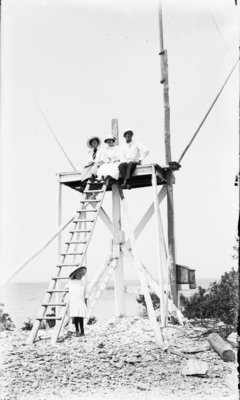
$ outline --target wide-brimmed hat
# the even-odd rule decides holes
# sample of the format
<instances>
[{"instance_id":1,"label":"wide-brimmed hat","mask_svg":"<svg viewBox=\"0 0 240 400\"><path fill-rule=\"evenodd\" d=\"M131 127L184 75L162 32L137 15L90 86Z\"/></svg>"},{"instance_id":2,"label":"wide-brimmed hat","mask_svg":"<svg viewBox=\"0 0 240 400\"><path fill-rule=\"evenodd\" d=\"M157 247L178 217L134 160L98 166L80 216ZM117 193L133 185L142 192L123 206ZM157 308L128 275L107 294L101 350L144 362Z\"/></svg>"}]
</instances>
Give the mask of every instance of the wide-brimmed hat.
<instances>
[{"instance_id":1,"label":"wide-brimmed hat","mask_svg":"<svg viewBox=\"0 0 240 400\"><path fill-rule=\"evenodd\" d=\"M101 139L97 136L94 136L90 137L87 141L87 146L91 148L92 148L91 141L95 139L99 142L99 146L101 143Z\"/></svg>"},{"instance_id":2,"label":"wide-brimmed hat","mask_svg":"<svg viewBox=\"0 0 240 400\"><path fill-rule=\"evenodd\" d=\"M115 143L116 139L116 138L110 135L107 135L104 139L105 144L107 140L113 140Z\"/></svg>"},{"instance_id":3,"label":"wide-brimmed hat","mask_svg":"<svg viewBox=\"0 0 240 400\"><path fill-rule=\"evenodd\" d=\"M123 135L125 138L126 134L131 134L132 137L134 134L135 133L131 130L127 130L129 131L125 131Z\"/></svg>"},{"instance_id":4,"label":"wide-brimmed hat","mask_svg":"<svg viewBox=\"0 0 240 400\"><path fill-rule=\"evenodd\" d=\"M82 267L79 267L70 273L69 278L72 279L73 279L76 274L82 269L88 270L87 269L85 266L80 266Z\"/></svg>"}]
</instances>

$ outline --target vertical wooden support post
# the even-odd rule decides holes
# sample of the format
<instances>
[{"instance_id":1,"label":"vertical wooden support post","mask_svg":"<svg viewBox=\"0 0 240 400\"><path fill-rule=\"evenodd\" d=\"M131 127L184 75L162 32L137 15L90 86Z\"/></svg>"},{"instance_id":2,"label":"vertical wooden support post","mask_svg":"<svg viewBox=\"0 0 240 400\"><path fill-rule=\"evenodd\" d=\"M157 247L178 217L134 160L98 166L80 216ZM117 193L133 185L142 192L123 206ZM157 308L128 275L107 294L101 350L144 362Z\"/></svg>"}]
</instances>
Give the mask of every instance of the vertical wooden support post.
<instances>
[{"instance_id":1,"label":"vertical wooden support post","mask_svg":"<svg viewBox=\"0 0 240 400\"><path fill-rule=\"evenodd\" d=\"M161 82L163 85L164 114L164 126L165 148L166 164L170 164L168 163L171 162L171 153L170 130L170 114L169 95L168 72L168 65L167 52L164 48L163 33L162 10L162 5L160 0L159 7L159 21L160 43L161 69L162 77ZM167 203L168 225L168 252L170 257L171 263L171 292L173 300L175 305L178 303L177 288L175 256L174 223L173 195L173 185L172 187L173 174L171 170L169 170L167 184Z\"/></svg>"},{"instance_id":2,"label":"vertical wooden support post","mask_svg":"<svg viewBox=\"0 0 240 400\"><path fill-rule=\"evenodd\" d=\"M158 201L157 184L155 169L154 165L152 165L152 177L153 197L154 205L156 220L157 242L158 250L158 269L159 283L160 291L159 296L160 302L161 324L162 326L166 326L165 310L164 287L164 272L166 268L166 251L163 232L161 217L159 207Z\"/></svg>"},{"instance_id":3,"label":"vertical wooden support post","mask_svg":"<svg viewBox=\"0 0 240 400\"><path fill-rule=\"evenodd\" d=\"M130 241L132 254L132 260L135 267L138 273L146 304L147 311L149 316L149 320L155 335L157 342L162 346L164 346L162 332L157 322L152 302L149 291L145 274L141 263L138 257L137 252L136 243L133 230L132 231L130 216L128 212L126 201L124 197L122 189L119 189L120 194L126 219L126 222L128 226L128 232L130 237Z\"/></svg>"},{"instance_id":4,"label":"vertical wooden support post","mask_svg":"<svg viewBox=\"0 0 240 400\"><path fill-rule=\"evenodd\" d=\"M111 120L112 128L112 136L116 138L116 144L119 145L119 134L118 123L118 119L113 119Z\"/></svg>"},{"instance_id":5,"label":"vertical wooden support post","mask_svg":"<svg viewBox=\"0 0 240 400\"><path fill-rule=\"evenodd\" d=\"M62 222L62 185L60 181L60 174L58 174L58 218L58 227L60 227ZM61 251L61 233L59 233L58 238L58 247L57 254L58 258L59 258Z\"/></svg>"},{"instance_id":6,"label":"vertical wooden support post","mask_svg":"<svg viewBox=\"0 0 240 400\"><path fill-rule=\"evenodd\" d=\"M171 290L172 298L175 305L178 306L178 300L177 279L176 273L175 250L175 246L174 223L174 216L173 193L173 189L172 180L173 176L172 171L169 171L168 175L167 196L167 203L168 225L168 248L170 263L170 270Z\"/></svg>"},{"instance_id":7,"label":"vertical wooden support post","mask_svg":"<svg viewBox=\"0 0 240 400\"><path fill-rule=\"evenodd\" d=\"M61 226L62 222L62 185L60 179L60 174L56 174L58 175L58 217L57 215L58 221L57 219L58 224L58 228ZM60 258L62 242L62 238L61 231L58 236L57 251L57 263ZM60 302L60 298L59 293L55 293L56 303L58 303ZM57 317L59 313L59 309L57 306L56 308L56 315ZM59 284L57 280L56 285L56 290L59 289Z\"/></svg>"},{"instance_id":8,"label":"vertical wooden support post","mask_svg":"<svg viewBox=\"0 0 240 400\"><path fill-rule=\"evenodd\" d=\"M116 184L112 185L112 197L113 231L113 257L118 259L118 264L115 270L114 275L115 301L115 316L117 317L125 314L125 308L124 285L123 262L123 256L120 248L120 244L122 239L121 234L121 205L119 192ZM111 124L112 131L112 135L116 138L116 144L119 145L118 119L112 119Z\"/></svg>"},{"instance_id":9,"label":"vertical wooden support post","mask_svg":"<svg viewBox=\"0 0 240 400\"><path fill-rule=\"evenodd\" d=\"M113 218L113 226L114 230L113 237L113 257L118 259L118 265L115 270L114 276L115 298L115 316L118 317L121 315L125 315L125 307L124 286L123 263L123 256L120 247L121 239L121 217L120 198L118 189L116 183L112 187L112 196Z\"/></svg>"},{"instance_id":10,"label":"vertical wooden support post","mask_svg":"<svg viewBox=\"0 0 240 400\"><path fill-rule=\"evenodd\" d=\"M169 273L171 265L170 262L171 258L168 254L166 261L165 276L165 311L165 317L166 325L168 325L168 321L169 309L168 310L169 302Z\"/></svg>"}]
</instances>

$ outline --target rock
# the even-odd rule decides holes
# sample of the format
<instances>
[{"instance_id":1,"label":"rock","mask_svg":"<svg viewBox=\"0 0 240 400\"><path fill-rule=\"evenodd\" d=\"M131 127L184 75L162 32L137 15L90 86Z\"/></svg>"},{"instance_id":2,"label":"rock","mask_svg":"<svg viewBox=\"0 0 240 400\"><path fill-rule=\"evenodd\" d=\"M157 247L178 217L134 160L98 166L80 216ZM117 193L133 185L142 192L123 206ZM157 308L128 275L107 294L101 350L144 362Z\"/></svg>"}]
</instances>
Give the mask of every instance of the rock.
<instances>
[{"instance_id":1,"label":"rock","mask_svg":"<svg viewBox=\"0 0 240 400\"><path fill-rule=\"evenodd\" d=\"M143 359L144 362L150 362L154 361L154 358L149 355L146 355Z\"/></svg>"},{"instance_id":2,"label":"rock","mask_svg":"<svg viewBox=\"0 0 240 400\"><path fill-rule=\"evenodd\" d=\"M238 391L238 376L237 371L233 371L229 374L228 374L224 377L224 381L225 383L231 391L236 392Z\"/></svg>"},{"instance_id":3,"label":"rock","mask_svg":"<svg viewBox=\"0 0 240 400\"><path fill-rule=\"evenodd\" d=\"M52 390L56 390L65 398L75 400L77 395L82 398L87 394L91 395L97 393L99 398L105 398L105 394L111 395L116 390L123 390L124 394L121 398L146 397L156 390L164 397L176 392L180 398L187 393L193 398L197 394L215 395L215 391L223 396L229 390L224 383L224 377L229 371L229 367L224 364L215 352L201 353L197 362L209 361L211 366L210 375L207 380L201 370L202 380L193 376L179 375L179 368L183 359L178 356L162 351L156 341L147 319L127 317L118 319L113 317L109 326L109 320L87 327L85 341L79 340L75 336L63 338L53 349L50 345L50 335L42 335L43 339L37 340L33 346L25 345L28 336L27 332L13 332L6 338L0 340L8 345L4 350L5 360L1 361L2 387L1 399L3 399L4 391L11 386L11 394L6 391L6 400L13 400L17 395L22 399L29 399L36 395L36 400L44 399L52 399ZM195 346L197 341L188 336L196 336L195 332L189 328L187 337L183 335L182 330L169 328L164 331L164 339L170 346L177 345L179 349L183 348L187 349ZM198 345L202 345L203 341L199 339Z\"/></svg>"},{"instance_id":4,"label":"rock","mask_svg":"<svg viewBox=\"0 0 240 400\"><path fill-rule=\"evenodd\" d=\"M146 391L144 390L149 390L149 386L147 384L141 383L137 385L139 386L135 387L139 390Z\"/></svg>"},{"instance_id":5,"label":"rock","mask_svg":"<svg viewBox=\"0 0 240 400\"><path fill-rule=\"evenodd\" d=\"M119 369L123 368L124 366L124 362L122 361L115 363L114 366Z\"/></svg>"},{"instance_id":6,"label":"rock","mask_svg":"<svg viewBox=\"0 0 240 400\"><path fill-rule=\"evenodd\" d=\"M227 340L232 346L236 348L237 346L238 348L238 337L237 332L232 332L227 338Z\"/></svg>"},{"instance_id":7,"label":"rock","mask_svg":"<svg viewBox=\"0 0 240 400\"><path fill-rule=\"evenodd\" d=\"M126 362L130 364L135 364L141 361L136 357L128 357L125 359L125 363Z\"/></svg>"},{"instance_id":8,"label":"rock","mask_svg":"<svg viewBox=\"0 0 240 400\"><path fill-rule=\"evenodd\" d=\"M202 361L195 359L188 359L188 360L183 362L181 371L182 375L205 375L207 372L209 368L208 363L204 361Z\"/></svg>"}]
</instances>

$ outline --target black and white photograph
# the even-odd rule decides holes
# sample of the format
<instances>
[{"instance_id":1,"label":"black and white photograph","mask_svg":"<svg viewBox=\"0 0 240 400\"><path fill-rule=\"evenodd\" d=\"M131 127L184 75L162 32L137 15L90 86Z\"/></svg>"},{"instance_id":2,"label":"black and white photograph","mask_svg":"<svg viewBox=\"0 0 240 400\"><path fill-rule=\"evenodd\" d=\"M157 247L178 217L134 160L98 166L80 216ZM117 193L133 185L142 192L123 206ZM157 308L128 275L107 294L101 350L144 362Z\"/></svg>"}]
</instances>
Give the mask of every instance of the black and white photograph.
<instances>
[{"instance_id":1,"label":"black and white photograph","mask_svg":"<svg viewBox=\"0 0 240 400\"><path fill-rule=\"evenodd\" d=\"M1 7L0 247L0 400L239 400L238 358L239 272L240 149L239 40L239 5L237 0L1 0Z\"/></svg>"}]
</instances>

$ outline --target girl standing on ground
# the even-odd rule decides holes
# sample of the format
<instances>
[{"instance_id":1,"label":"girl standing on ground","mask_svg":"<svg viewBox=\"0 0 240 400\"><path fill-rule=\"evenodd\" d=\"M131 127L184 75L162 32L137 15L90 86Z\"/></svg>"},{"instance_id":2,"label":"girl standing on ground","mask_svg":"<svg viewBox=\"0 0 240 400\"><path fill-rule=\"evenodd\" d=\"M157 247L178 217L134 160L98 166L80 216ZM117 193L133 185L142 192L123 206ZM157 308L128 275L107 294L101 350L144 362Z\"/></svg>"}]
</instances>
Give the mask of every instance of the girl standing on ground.
<instances>
[{"instance_id":1,"label":"girl standing on ground","mask_svg":"<svg viewBox=\"0 0 240 400\"><path fill-rule=\"evenodd\" d=\"M86 280L84 276L86 273L86 267L79 267L69 275L70 280L68 284L64 287L69 289L69 314L72 319L73 317L73 323L75 326L76 336L84 336L84 319L87 315L87 297Z\"/></svg>"}]
</instances>

